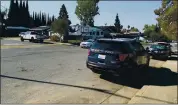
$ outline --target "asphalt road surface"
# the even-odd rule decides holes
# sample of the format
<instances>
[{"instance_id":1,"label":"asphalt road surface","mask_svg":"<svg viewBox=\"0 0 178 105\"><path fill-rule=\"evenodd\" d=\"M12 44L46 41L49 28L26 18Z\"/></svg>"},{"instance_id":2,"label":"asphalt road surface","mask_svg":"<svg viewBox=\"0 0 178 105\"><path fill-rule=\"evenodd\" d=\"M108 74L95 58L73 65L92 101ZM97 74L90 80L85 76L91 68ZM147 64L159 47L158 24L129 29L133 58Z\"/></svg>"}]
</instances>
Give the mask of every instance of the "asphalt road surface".
<instances>
[{"instance_id":1,"label":"asphalt road surface","mask_svg":"<svg viewBox=\"0 0 178 105\"><path fill-rule=\"evenodd\" d=\"M1 104L10 103L14 103L18 104L25 103L57 103L55 104L64 103L118 103L126 103L138 92L148 79L146 79L145 74L132 75L129 73L123 77L122 76L102 75L92 73L89 69L87 69L85 64L87 55L87 50L78 47L57 45L51 46L46 46L35 48L4 49L1 50ZM151 60L150 65L152 66L163 61Z\"/></svg>"}]
</instances>

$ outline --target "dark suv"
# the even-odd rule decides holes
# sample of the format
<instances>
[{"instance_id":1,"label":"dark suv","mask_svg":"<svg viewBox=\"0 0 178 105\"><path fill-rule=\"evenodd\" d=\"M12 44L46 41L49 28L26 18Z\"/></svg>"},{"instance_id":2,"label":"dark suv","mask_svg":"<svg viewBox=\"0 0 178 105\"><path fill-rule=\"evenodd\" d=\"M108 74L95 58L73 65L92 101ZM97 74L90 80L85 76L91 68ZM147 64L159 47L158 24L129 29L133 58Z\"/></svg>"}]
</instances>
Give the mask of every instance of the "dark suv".
<instances>
[{"instance_id":1,"label":"dark suv","mask_svg":"<svg viewBox=\"0 0 178 105\"><path fill-rule=\"evenodd\" d=\"M148 53L140 43L132 39L125 38L115 39L110 39L102 38L104 39L100 39L96 40L88 51L88 58L86 62L87 67L93 71L93 72L97 72L98 70L102 71L111 72L120 73L126 69L127 68L144 67L148 67L149 65L150 57Z\"/></svg>"}]
</instances>

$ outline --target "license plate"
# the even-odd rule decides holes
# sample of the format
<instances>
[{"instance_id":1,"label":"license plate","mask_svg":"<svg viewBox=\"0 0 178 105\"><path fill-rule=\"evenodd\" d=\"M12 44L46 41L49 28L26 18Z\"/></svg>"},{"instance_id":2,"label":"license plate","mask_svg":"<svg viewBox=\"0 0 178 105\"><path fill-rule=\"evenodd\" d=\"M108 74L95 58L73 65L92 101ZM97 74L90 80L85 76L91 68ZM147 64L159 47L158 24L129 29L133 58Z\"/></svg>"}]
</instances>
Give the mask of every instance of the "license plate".
<instances>
[{"instance_id":1,"label":"license plate","mask_svg":"<svg viewBox=\"0 0 178 105\"><path fill-rule=\"evenodd\" d=\"M106 55L100 55L99 53L98 58L103 59L105 59Z\"/></svg>"}]
</instances>

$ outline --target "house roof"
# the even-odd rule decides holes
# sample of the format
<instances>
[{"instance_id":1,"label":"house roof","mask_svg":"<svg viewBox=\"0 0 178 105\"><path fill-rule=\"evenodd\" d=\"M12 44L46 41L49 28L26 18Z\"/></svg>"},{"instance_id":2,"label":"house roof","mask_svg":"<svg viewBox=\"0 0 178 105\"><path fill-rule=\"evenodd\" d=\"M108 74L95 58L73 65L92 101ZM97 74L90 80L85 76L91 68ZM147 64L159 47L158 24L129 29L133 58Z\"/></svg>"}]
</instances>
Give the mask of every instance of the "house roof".
<instances>
[{"instance_id":1,"label":"house roof","mask_svg":"<svg viewBox=\"0 0 178 105\"><path fill-rule=\"evenodd\" d=\"M13 26L7 26L6 29L23 29L28 30L30 28L25 27Z\"/></svg>"},{"instance_id":2,"label":"house roof","mask_svg":"<svg viewBox=\"0 0 178 105\"><path fill-rule=\"evenodd\" d=\"M115 26L95 26L98 28L102 29L104 31L112 32L116 32Z\"/></svg>"},{"instance_id":3,"label":"house roof","mask_svg":"<svg viewBox=\"0 0 178 105\"><path fill-rule=\"evenodd\" d=\"M39 27L31 28L30 30L38 31L49 30L51 28L48 26L41 26Z\"/></svg>"}]
</instances>

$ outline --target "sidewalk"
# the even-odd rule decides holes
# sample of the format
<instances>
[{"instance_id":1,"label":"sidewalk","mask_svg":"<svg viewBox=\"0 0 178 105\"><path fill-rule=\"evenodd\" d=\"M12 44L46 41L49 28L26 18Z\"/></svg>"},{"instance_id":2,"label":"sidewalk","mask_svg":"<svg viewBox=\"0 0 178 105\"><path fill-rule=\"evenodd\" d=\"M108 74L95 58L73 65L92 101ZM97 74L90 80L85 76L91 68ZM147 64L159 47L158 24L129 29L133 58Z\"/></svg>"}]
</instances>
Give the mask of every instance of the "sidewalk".
<instances>
[{"instance_id":1,"label":"sidewalk","mask_svg":"<svg viewBox=\"0 0 178 105\"><path fill-rule=\"evenodd\" d=\"M145 86L130 100L128 104L143 104L141 103L145 104L158 103L173 104L176 104L178 100L177 99L178 89L176 84L178 84L178 78L176 77L170 80L174 80L177 81L173 84L170 84L170 86ZM177 61L171 61L169 60L164 63L162 67L168 68L168 69L172 70L172 71L177 73ZM165 80L166 76L165 78L162 79ZM168 71L167 73L169 73Z\"/></svg>"}]
</instances>

